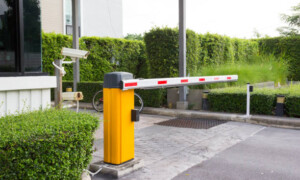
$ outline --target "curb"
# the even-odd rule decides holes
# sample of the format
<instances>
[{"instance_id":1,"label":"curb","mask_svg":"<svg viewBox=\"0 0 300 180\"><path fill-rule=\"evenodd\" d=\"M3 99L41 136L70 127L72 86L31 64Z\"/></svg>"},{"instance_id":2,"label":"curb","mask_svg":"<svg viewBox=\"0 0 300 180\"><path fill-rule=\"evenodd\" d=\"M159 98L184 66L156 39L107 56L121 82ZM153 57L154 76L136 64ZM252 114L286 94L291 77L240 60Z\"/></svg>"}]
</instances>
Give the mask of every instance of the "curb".
<instances>
[{"instance_id":1,"label":"curb","mask_svg":"<svg viewBox=\"0 0 300 180\"><path fill-rule=\"evenodd\" d=\"M202 118L209 119L222 120L231 121L244 122L248 123L261 125L273 127L285 128L296 129L300 129L300 118L289 118L285 117L267 116L253 115L249 117L244 116L246 115L238 114L221 113L213 112L198 111L188 110L166 109L162 108L153 108L145 107L143 111L144 114L149 114L160 115L176 117L195 118Z\"/></svg>"},{"instance_id":2,"label":"curb","mask_svg":"<svg viewBox=\"0 0 300 180\"><path fill-rule=\"evenodd\" d=\"M234 114L226 113L212 112L204 111L186 110L170 109L162 108L157 108L145 107L142 113L145 114L161 115L166 116L176 117L195 118L200 118L220 120L242 122L261 125L273 127L285 128L294 129L300 129L300 118L280 117L275 116L253 115L249 117L244 116L246 115L240 114ZM80 103L80 108L85 109L93 109L92 104L90 103Z\"/></svg>"}]
</instances>

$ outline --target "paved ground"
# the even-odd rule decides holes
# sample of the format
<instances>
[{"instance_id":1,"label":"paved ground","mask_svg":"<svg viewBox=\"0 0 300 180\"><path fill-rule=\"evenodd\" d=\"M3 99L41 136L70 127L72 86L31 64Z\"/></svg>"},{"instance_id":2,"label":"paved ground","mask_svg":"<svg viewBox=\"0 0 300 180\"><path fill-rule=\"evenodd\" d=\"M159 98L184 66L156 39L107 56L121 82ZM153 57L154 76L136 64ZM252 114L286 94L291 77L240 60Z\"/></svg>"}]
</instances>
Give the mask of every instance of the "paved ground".
<instances>
[{"instance_id":1,"label":"paved ground","mask_svg":"<svg viewBox=\"0 0 300 180\"><path fill-rule=\"evenodd\" d=\"M136 124L135 141L136 157L143 159L145 164L144 168L129 175L122 178L123 179L170 179L176 176L180 173L195 165L212 157L216 154L241 141L247 138L253 134L263 129L265 127L260 126L235 122L231 122L223 124L207 130L199 129L195 129L177 128L154 125L154 123L171 119L172 117L148 115L141 115L141 121ZM96 137L100 137L95 142L96 151L93 155L93 162L98 161L103 159L103 142L101 133L96 133ZM96 176L92 179L107 179L107 177L100 176Z\"/></svg>"},{"instance_id":2,"label":"paved ground","mask_svg":"<svg viewBox=\"0 0 300 180\"><path fill-rule=\"evenodd\" d=\"M145 163L145 167L135 172L119 179L153 179L157 180L164 179L213 179L273 179L300 179L300 130L273 128L239 122L229 122L212 128L207 130L191 129L169 127L159 126L154 124L163 121L173 119L173 117L165 116L148 115L142 114L139 122L135 124L135 149L136 157L143 159ZM95 151L92 162L103 160L103 126L101 122L99 129L95 132ZM96 175L92 180L113 179L106 176ZM94 113L96 112L92 110L80 110ZM102 120L102 113L96 113L101 118Z\"/></svg>"},{"instance_id":3,"label":"paved ground","mask_svg":"<svg viewBox=\"0 0 300 180\"><path fill-rule=\"evenodd\" d=\"M246 179L295 180L300 179L300 130L294 130L274 128L266 128L255 135L240 143L222 152L211 159L195 166L175 177L174 180L199 179L212 180L216 180L220 179L225 180Z\"/></svg>"},{"instance_id":4,"label":"paved ground","mask_svg":"<svg viewBox=\"0 0 300 180\"><path fill-rule=\"evenodd\" d=\"M168 127L156 125L155 123L167 120L174 117L149 115L141 115L140 122L135 124L135 149L136 157L144 159L145 167L120 179L124 180L141 179L152 179L156 180L175 179L300 179L300 131L296 130L273 128L238 122L229 122L212 128L207 130L201 129L192 129ZM96 151L93 155L93 162L103 160L103 142L102 123L95 135L95 145ZM111 179L110 177L97 175L92 178L94 180ZM102 114L96 113L101 118ZM90 110L85 111L94 112Z\"/></svg>"}]
</instances>

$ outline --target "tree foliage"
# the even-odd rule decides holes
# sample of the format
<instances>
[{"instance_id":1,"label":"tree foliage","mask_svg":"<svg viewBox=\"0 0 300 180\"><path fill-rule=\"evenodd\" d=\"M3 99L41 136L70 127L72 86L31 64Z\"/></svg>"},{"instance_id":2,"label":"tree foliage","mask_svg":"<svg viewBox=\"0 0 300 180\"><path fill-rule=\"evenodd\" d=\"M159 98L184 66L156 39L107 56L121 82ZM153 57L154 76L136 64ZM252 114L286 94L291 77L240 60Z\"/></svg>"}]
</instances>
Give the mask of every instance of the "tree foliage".
<instances>
[{"instance_id":1,"label":"tree foliage","mask_svg":"<svg viewBox=\"0 0 300 180\"><path fill-rule=\"evenodd\" d=\"M281 15L281 19L289 25L287 26L281 27L277 29L283 37L284 36L296 36L300 35L300 3L297 5L292 7L293 14L291 15L283 14Z\"/></svg>"},{"instance_id":2,"label":"tree foliage","mask_svg":"<svg viewBox=\"0 0 300 180\"><path fill-rule=\"evenodd\" d=\"M131 40L143 40L144 38L142 34L127 34L124 38L124 39Z\"/></svg>"}]
</instances>

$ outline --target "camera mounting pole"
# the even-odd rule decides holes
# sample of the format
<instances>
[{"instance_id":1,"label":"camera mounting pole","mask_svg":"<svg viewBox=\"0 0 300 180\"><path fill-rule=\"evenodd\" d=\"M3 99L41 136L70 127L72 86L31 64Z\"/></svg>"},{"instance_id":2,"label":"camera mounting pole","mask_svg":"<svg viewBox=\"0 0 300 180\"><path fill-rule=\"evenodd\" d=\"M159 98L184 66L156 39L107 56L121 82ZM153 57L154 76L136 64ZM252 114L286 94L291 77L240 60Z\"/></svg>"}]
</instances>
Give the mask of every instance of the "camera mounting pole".
<instances>
[{"instance_id":1,"label":"camera mounting pole","mask_svg":"<svg viewBox=\"0 0 300 180\"><path fill-rule=\"evenodd\" d=\"M73 48L75 49L79 49L79 40L80 34L79 30L80 26L80 10L79 12L80 1L78 0L72 0L72 10L73 18L72 16L73 34ZM75 58L75 62L73 68L73 91L76 92L77 90L77 83L80 82L80 69L79 58Z\"/></svg>"},{"instance_id":2,"label":"camera mounting pole","mask_svg":"<svg viewBox=\"0 0 300 180\"><path fill-rule=\"evenodd\" d=\"M53 62L53 64L56 68L55 69L55 74L57 79L56 83L57 81L57 88L55 90L55 107L59 109L63 108L62 107L62 82L63 72L62 67L63 69L62 64L62 60L55 60L55 62Z\"/></svg>"}]
</instances>

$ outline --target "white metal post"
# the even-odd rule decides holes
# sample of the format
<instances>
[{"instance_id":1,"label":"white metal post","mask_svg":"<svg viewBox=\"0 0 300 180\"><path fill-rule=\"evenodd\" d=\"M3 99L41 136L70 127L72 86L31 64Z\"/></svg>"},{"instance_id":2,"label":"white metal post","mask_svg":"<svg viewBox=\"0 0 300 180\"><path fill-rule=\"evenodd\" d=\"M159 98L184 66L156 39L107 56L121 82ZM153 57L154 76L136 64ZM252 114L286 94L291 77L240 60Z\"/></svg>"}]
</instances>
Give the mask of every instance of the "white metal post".
<instances>
[{"instance_id":1,"label":"white metal post","mask_svg":"<svg viewBox=\"0 0 300 180\"><path fill-rule=\"evenodd\" d=\"M246 116L250 116L250 85L251 84L247 83L247 105Z\"/></svg>"}]
</instances>

